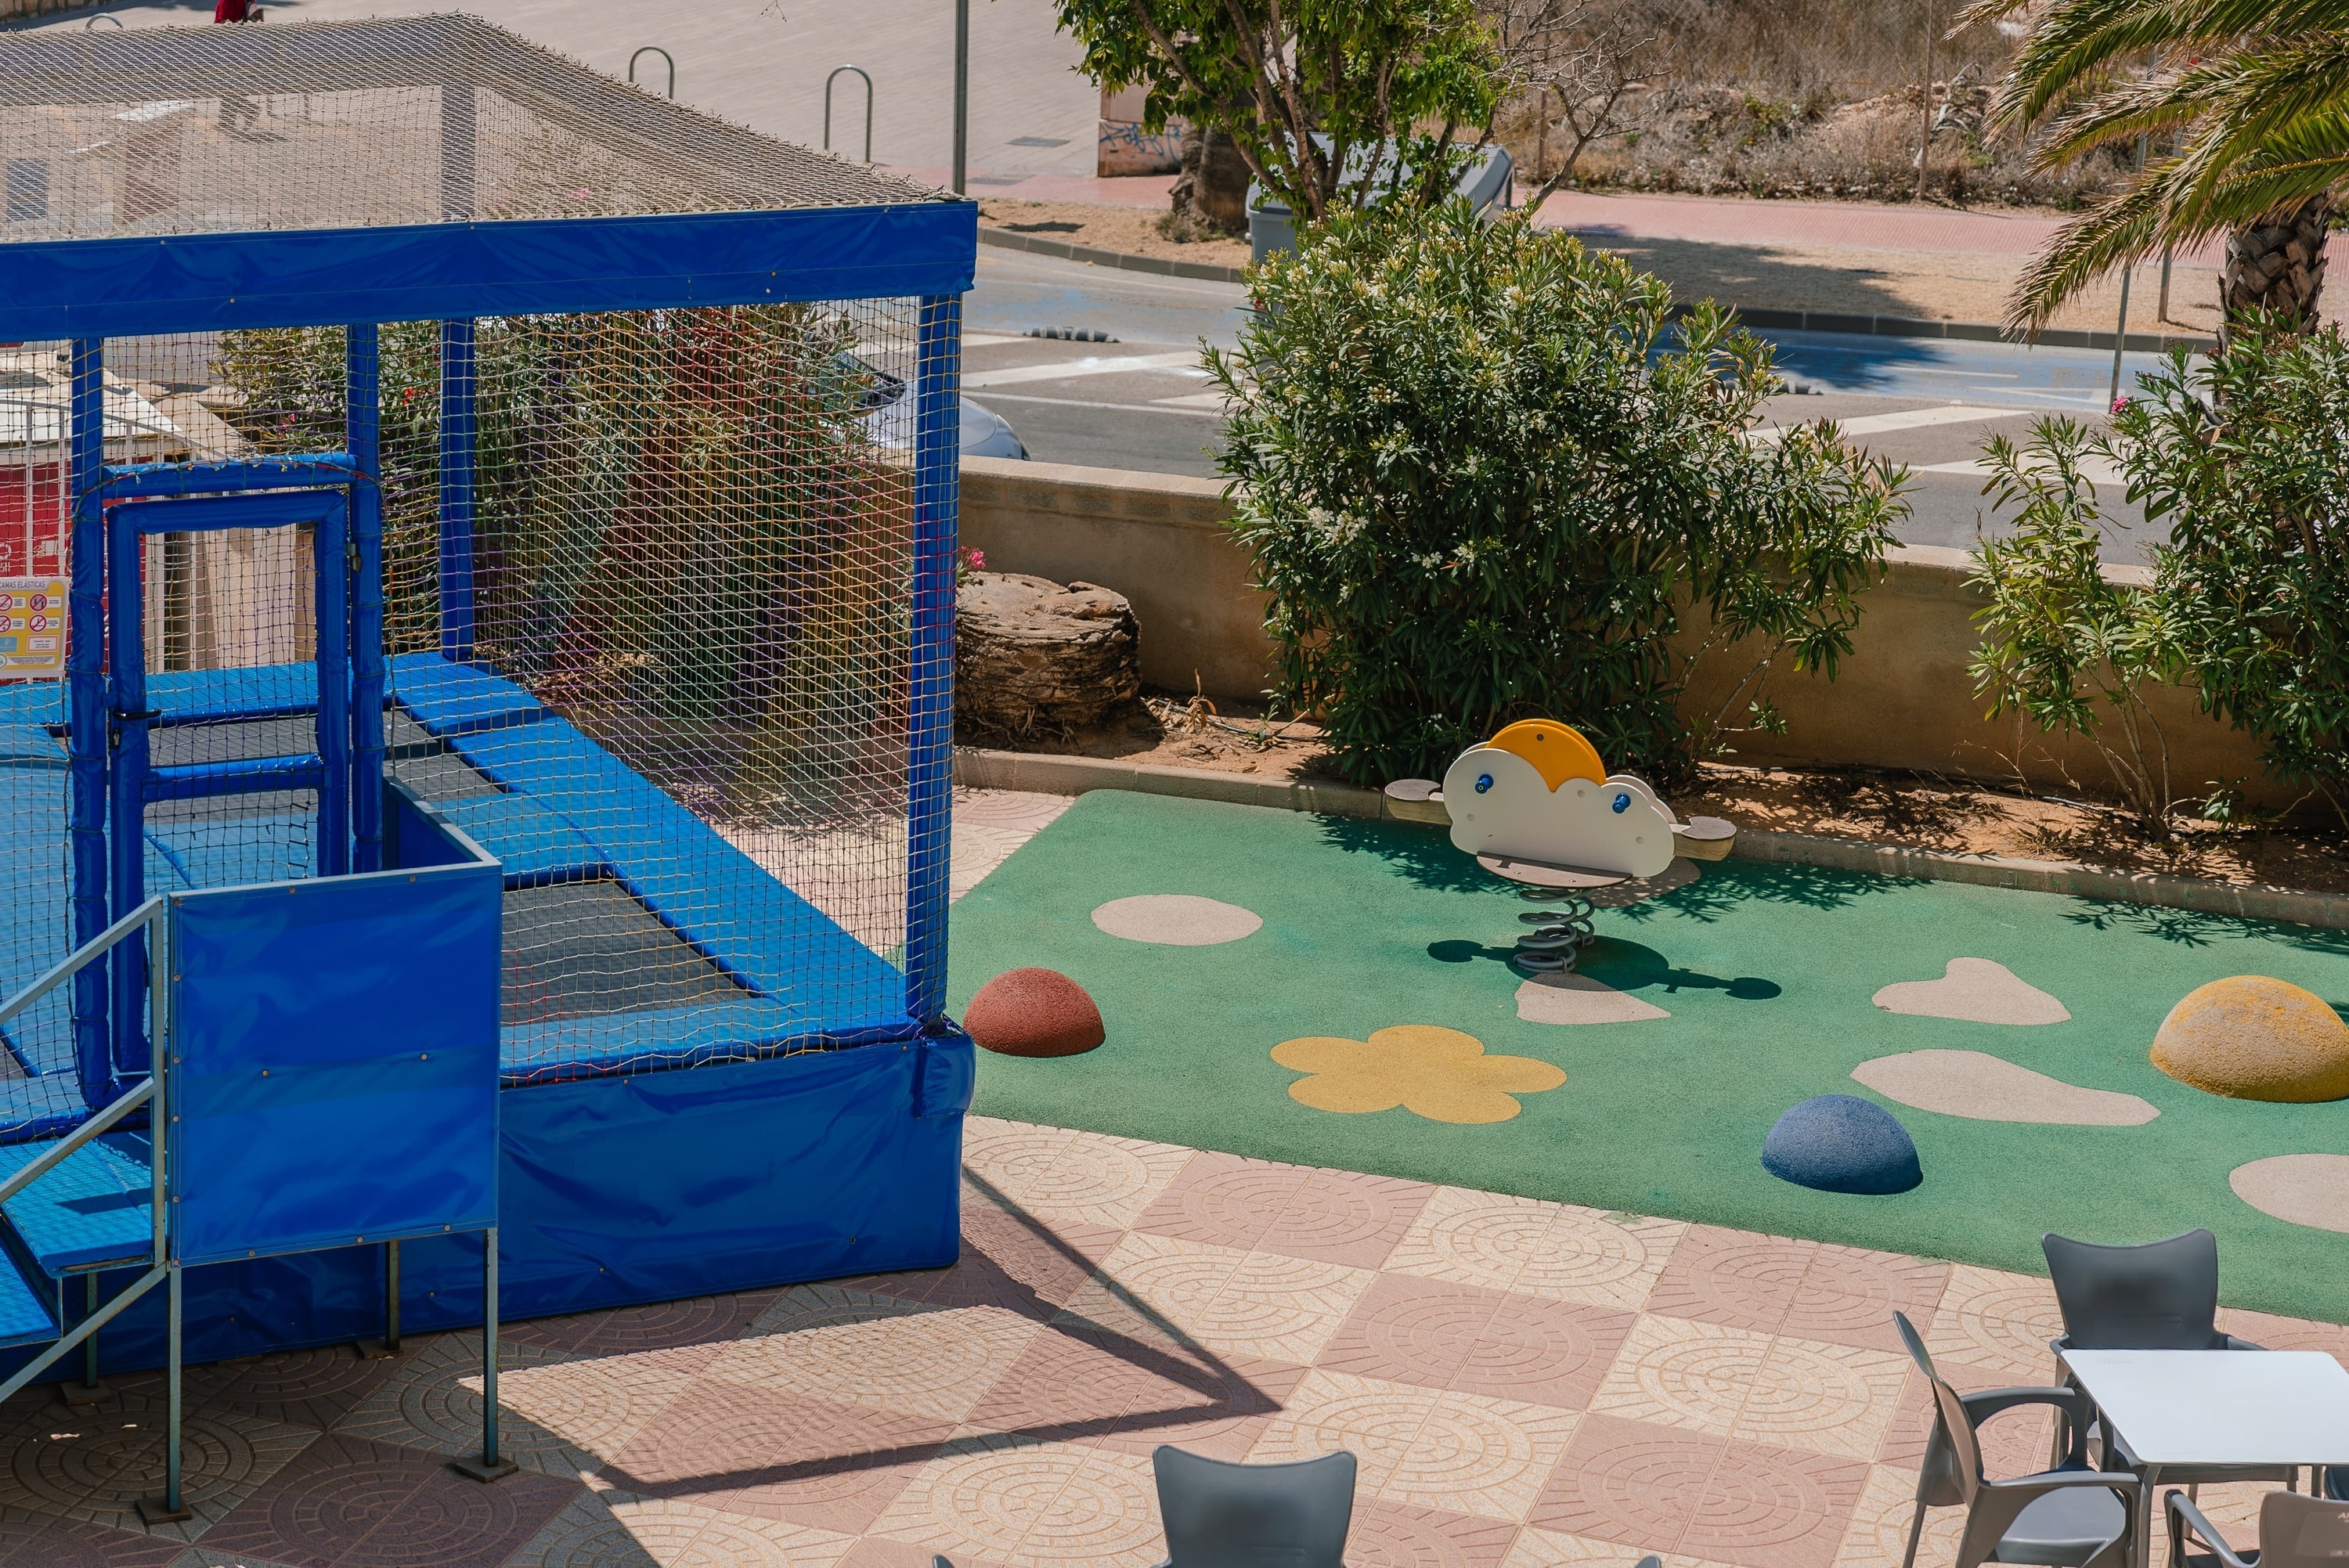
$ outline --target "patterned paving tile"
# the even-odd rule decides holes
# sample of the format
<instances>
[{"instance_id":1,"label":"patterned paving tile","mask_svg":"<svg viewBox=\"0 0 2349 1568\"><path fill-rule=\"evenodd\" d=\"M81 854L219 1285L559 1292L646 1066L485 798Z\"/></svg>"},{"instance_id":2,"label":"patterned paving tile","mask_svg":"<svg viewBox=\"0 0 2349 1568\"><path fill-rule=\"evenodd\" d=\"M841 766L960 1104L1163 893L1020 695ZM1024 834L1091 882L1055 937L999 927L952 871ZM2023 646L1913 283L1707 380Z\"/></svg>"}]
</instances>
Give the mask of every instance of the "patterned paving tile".
<instances>
[{"instance_id":1,"label":"patterned paving tile","mask_svg":"<svg viewBox=\"0 0 2349 1568\"><path fill-rule=\"evenodd\" d=\"M979 1202L964 1206L961 1256L951 1268L856 1278L838 1283L844 1286L937 1306L992 1306L1044 1320L1064 1306L1125 1233L1112 1228L1065 1223L1049 1227L1029 1216Z\"/></svg>"},{"instance_id":2,"label":"patterned paving tile","mask_svg":"<svg viewBox=\"0 0 2349 1568\"><path fill-rule=\"evenodd\" d=\"M2221 1308L2218 1325L2228 1333L2273 1350L2311 1350L2329 1353L2349 1366L2349 1327L2291 1318L2238 1308Z\"/></svg>"},{"instance_id":3,"label":"patterned paving tile","mask_svg":"<svg viewBox=\"0 0 2349 1568\"><path fill-rule=\"evenodd\" d=\"M1930 1332L1951 1272L1949 1264L1821 1243L1817 1247L1780 1331L1798 1338L1902 1353L1903 1348L1890 1317L1894 1310L1903 1311L1922 1332Z\"/></svg>"},{"instance_id":4,"label":"patterned paving tile","mask_svg":"<svg viewBox=\"0 0 2349 1568\"><path fill-rule=\"evenodd\" d=\"M1148 1460L1133 1456L994 1434L974 1434L956 1439L917 1473L872 1527L871 1533L938 1552L957 1561L971 1555L1006 1563L1087 1561L1125 1563L1140 1568L1155 1560L1159 1539Z\"/></svg>"},{"instance_id":5,"label":"patterned paving tile","mask_svg":"<svg viewBox=\"0 0 2349 1568\"><path fill-rule=\"evenodd\" d=\"M1446 1187L1433 1192L1386 1261L1387 1272L1446 1281L1505 1292L1512 1289L1553 1222L1556 1206L1532 1200Z\"/></svg>"},{"instance_id":6,"label":"patterned paving tile","mask_svg":"<svg viewBox=\"0 0 2349 1568\"><path fill-rule=\"evenodd\" d=\"M1690 1227L1674 1247L1646 1305L1650 1311L1765 1334L1779 1332L1810 1268L1818 1244L1700 1225Z\"/></svg>"},{"instance_id":7,"label":"patterned paving tile","mask_svg":"<svg viewBox=\"0 0 2349 1568\"><path fill-rule=\"evenodd\" d=\"M957 829L966 823L1022 831L1029 837L1049 825L1074 803L1074 796L1003 789L988 789L957 786L952 792L952 818Z\"/></svg>"},{"instance_id":8,"label":"patterned paving tile","mask_svg":"<svg viewBox=\"0 0 2349 1568\"><path fill-rule=\"evenodd\" d=\"M1585 1539L1529 1526L1520 1531L1504 1568L1634 1568L1648 1553L1647 1549L1616 1542ZM1714 1568L1702 1560L1676 1553L1661 1553L1666 1568Z\"/></svg>"},{"instance_id":9,"label":"patterned paving tile","mask_svg":"<svg viewBox=\"0 0 2349 1568\"><path fill-rule=\"evenodd\" d=\"M294 1568L294 1565L274 1563L246 1553L232 1553L210 1549L200 1543L187 1549L171 1560L170 1568ZM0 1563L8 1562L7 1558L0 1556Z\"/></svg>"},{"instance_id":10,"label":"patterned paving tile","mask_svg":"<svg viewBox=\"0 0 2349 1568\"><path fill-rule=\"evenodd\" d=\"M1955 1265L1925 1341L1938 1366L1942 1360L2000 1373L2013 1383L2039 1385L2051 1380L2055 1367L2049 1342L2063 1333L2061 1314L2047 1282L1967 1265Z\"/></svg>"},{"instance_id":11,"label":"patterned paving tile","mask_svg":"<svg viewBox=\"0 0 2349 1568\"><path fill-rule=\"evenodd\" d=\"M1309 1374L1247 1456L1252 1462L1289 1462L1346 1449L1357 1454L1360 1493L1409 1506L1516 1523L1530 1510L1568 1445L1578 1418L1575 1413L1503 1400L1411 1387L1322 1370Z\"/></svg>"},{"instance_id":12,"label":"patterned paving tile","mask_svg":"<svg viewBox=\"0 0 2349 1568\"><path fill-rule=\"evenodd\" d=\"M1592 1414L1585 1416L1556 1471L1528 1517L1528 1522L1559 1533L1662 1553L1677 1550L1727 1445L1723 1438Z\"/></svg>"},{"instance_id":13,"label":"patterned paving tile","mask_svg":"<svg viewBox=\"0 0 2349 1568\"><path fill-rule=\"evenodd\" d=\"M1518 1530L1506 1523L1377 1500L1357 1501L1345 1553L1350 1568L1498 1568L1507 1558Z\"/></svg>"},{"instance_id":14,"label":"patterned paving tile","mask_svg":"<svg viewBox=\"0 0 2349 1568\"><path fill-rule=\"evenodd\" d=\"M610 1362L572 1359L541 1346L501 1345L501 1453L527 1469L568 1480L597 1467L689 1380L690 1372L651 1365L616 1367ZM402 1358L392 1377L336 1425L336 1432L448 1457L481 1453L484 1436L479 1342L472 1336L450 1334ZM568 1422L577 1437L550 1428L533 1418L540 1410ZM526 1388L527 1409L509 1391ZM652 1358L615 1358L633 1364Z\"/></svg>"},{"instance_id":15,"label":"patterned paving tile","mask_svg":"<svg viewBox=\"0 0 2349 1568\"><path fill-rule=\"evenodd\" d=\"M1136 1231L1105 1259L1099 1275L1073 1296L1061 1321L1090 1323L1134 1339L1299 1363L1309 1362L1335 1335L1373 1277L1369 1271L1262 1253L1247 1253Z\"/></svg>"},{"instance_id":16,"label":"patterned paving tile","mask_svg":"<svg viewBox=\"0 0 2349 1568\"><path fill-rule=\"evenodd\" d=\"M164 1568L182 1563L190 1551L178 1540L26 1512L0 1506L0 1563L11 1568ZM254 1568L277 1568L272 1564L256 1564Z\"/></svg>"},{"instance_id":17,"label":"patterned paving tile","mask_svg":"<svg viewBox=\"0 0 2349 1568\"><path fill-rule=\"evenodd\" d=\"M1733 1441L1726 1445L1681 1539L1682 1550L1707 1560L1747 1568L1830 1568L1868 1479L1868 1466L1816 1454Z\"/></svg>"},{"instance_id":18,"label":"patterned paving tile","mask_svg":"<svg viewBox=\"0 0 2349 1568\"><path fill-rule=\"evenodd\" d=\"M994 1191L1040 1220L1122 1228L1133 1226L1194 1156L1193 1150L1167 1145L971 1119L966 1123L965 1164L968 1171Z\"/></svg>"},{"instance_id":19,"label":"patterned paving tile","mask_svg":"<svg viewBox=\"0 0 2349 1568\"><path fill-rule=\"evenodd\" d=\"M1773 1342L1730 1435L1752 1441L1802 1448L1862 1461L1874 1458L1913 1366L1907 1356L1848 1346L1825 1345L1781 1336Z\"/></svg>"},{"instance_id":20,"label":"patterned paving tile","mask_svg":"<svg viewBox=\"0 0 2349 1568\"><path fill-rule=\"evenodd\" d=\"M189 1405L244 1413L279 1423L323 1430L333 1426L396 1374L400 1362L393 1359L361 1360L347 1346L334 1346L190 1367L184 1371L183 1397ZM429 1347L436 1336L419 1336L408 1338L404 1346L410 1356Z\"/></svg>"},{"instance_id":21,"label":"patterned paving tile","mask_svg":"<svg viewBox=\"0 0 2349 1568\"><path fill-rule=\"evenodd\" d=\"M1381 1268L1435 1190L1424 1183L1341 1171L1312 1171L1285 1206L1277 1212L1257 1245L1257 1250L1366 1269Z\"/></svg>"},{"instance_id":22,"label":"patterned paving tile","mask_svg":"<svg viewBox=\"0 0 2349 1568\"><path fill-rule=\"evenodd\" d=\"M1898 1568L1906 1552L1909 1532L1915 1516L1916 1471L1878 1466L1871 1470L1836 1555L1834 1568ZM1927 1510L1917 1557L1919 1563L1936 1565L1954 1561L1965 1518L1961 1509L1941 1508Z\"/></svg>"},{"instance_id":23,"label":"patterned paving tile","mask_svg":"<svg viewBox=\"0 0 2349 1568\"><path fill-rule=\"evenodd\" d=\"M118 1398L106 1405L70 1410L46 1400L48 1390L37 1387L12 1406L0 1441L6 1450L5 1469L0 1469L0 1510L102 1527L114 1532L148 1533L136 1511L141 1498L161 1494L165 1466L164 1405L159 1379L118 1384ZM158 1526L151 1534L186 1545L250 1497L318 1438L316 1431L233 1411L206 1408L189 1412L182 1428L183 1499L196 1516L187 1522Z\"/></svg>"},{"instance_id":24,"label":"patterned paving tile","mask_svg":"<svg viewBox=\"0 0 2349 1568\"><path fill-rule=\"evenodd\" d=\"M1638 1319L1634 1314L1510 1294L1502 1297L1490 1324L1470 1345L1464 1362L1447 1386L1454 1389L1579 1409L1588 1406Z\"/></svg>"},{"instance_id":25,"label":"patterned paving tile","mask_svg":"<svg viewBox=\"0 0 2349 1568\"><path fill-rule=\"evenodd\" d=\"M1774 1345L1769 1336L1723 1326L1661 1315L1642 1317L1634 1327L1589 1405L1594 1413L1725 1437L1733 1432Z\"/></svg>"},{"instance_id":26,"label":"patterned paving tile","mask_svg":"<svg viewBox=\"0 0 2349 1568\"><path fill-rule=\"evenodd\" d=\"M1501 1304L1510 1299L1506 1293L1444 1281L1382 1274L1370 1286L1318 1358L1319 1365L1335 1371L1396 1383L1442 1389L1460 1374Z\"/></svg>"},{"instance_id":27,"label":"patterned paving tile","mask_svg":"<svg viewBox=\"0 0 2349 1568\"><path fill-rule=\"evenodd\" d=\"M708 1377L953 1423L958 1422L1013 1364L1042 1326L1032 1318L992 1307L928 1308L822 1285L791 1291L741 1339L724 1349L708 1366Z\"/></svg>"},{"instance_id":28,"label":"patterned paving tile","mask_svg":"<svg viewBox=\"0 0 2349 1568\"><path fill-rule=\"evenodd\" d=\"M1254 1249L1273 1222L1293 1201L1309 1175L1304 1169L1205 1150L1193 1158L1134 1225L1138 1231L1241 1251Z\"/></svg>"},{"instance_id":29,"label":"patterned paving tile","mask_svg":"<svg viewBox=\"0 0 2349 1568\"><path fill-rule=\"evenodd\" d=\"M762 1290L712 1295L501 1325L501 1340L516 1344L528 1344L576 1356L607 1356L724 1344L735 1338L775 1300L780 1291Z\"/></svg>"},{"instance_id":30,"label":"patterned paving tile","mask_svg":"<svg viewBox=\"0 0 2349 1568\"><path fill-rule=\"evenodd\" d=\"M952 1433L950 1426L939 1421L708 1378L698 1380L662 1410L601 1473L604 1480L620 1491L846 1533L864 1532Z\"/></svg>"},{"instance_id":31,"label":"patterned paving tile","mask_svg":"<svg viewBox=\"0 0 2349 1568\"><path fill-rule=\"evenodd\" d=\"M337 1432L320 1437L204 1535L209 1551L293 1563L349 1568L404 1568L421 1563L499 1563L535 1537L576 1495L575 1486L524 1470L489 1486L459 1477L431 1455Z\"/></svg>"},{"instance_id":32,"label":"patterned paving tile","mask_svg":"<svg viewBox=\"0 0 2349 1568\"><path fill-rule=\"evenodd\" d=\"M1545 1295L1612 1309L1636 1311L1642 1306L1687 1226L1685 1222L1633 1216L1611 1216L1569 1205L1561 1207L1511 1288L1520 1294Z\"/></svg>"},{"instance_id":33,"label":"patterned paving tile","mask_svg":"<svg viewBox=\"0 0 2349 1568\"><path fill-rule=\"evenodd\" d=\"M725 1513L674 1500L632 1498L624 1493L581 1494L502 1568L835 1568L858 1538L773 1521Z\"/></svg>"},{"instance_id":34,"label":"patterned paving tile","mask_svg":"<svg viewBox=\"0 0 2349 1568\"><path fill-rule=\"evenodd\" d=\"M1099 1443L1102 1448L1146 1456L1163 1443L1233 1462L1244 1460L1305 1377L1305 1367L1249 1357L1177 1354L1144 1359L1152 1383Z\"/></svg>"}]
</instances>

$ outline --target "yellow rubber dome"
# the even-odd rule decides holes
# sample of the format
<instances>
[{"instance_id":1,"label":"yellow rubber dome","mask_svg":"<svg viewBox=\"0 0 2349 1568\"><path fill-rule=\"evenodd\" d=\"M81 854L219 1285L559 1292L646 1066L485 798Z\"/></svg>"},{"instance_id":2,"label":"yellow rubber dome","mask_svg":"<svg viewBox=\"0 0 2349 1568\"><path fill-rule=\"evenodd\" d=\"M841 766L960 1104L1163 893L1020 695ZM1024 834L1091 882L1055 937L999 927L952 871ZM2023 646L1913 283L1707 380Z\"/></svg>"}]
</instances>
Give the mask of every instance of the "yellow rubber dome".
<instances>
[{"instance_id":1,"label":"yellow rubber dome","mask_svg":"<svg viewBox=\"0 0 2349 1568\"><path fill-rule=\"evenodd\" d=\"M2149 1056L2158 1068L2178 1081L2218 1096L2296 1104L2349 1098L2349 1026L2321 996L2271 976L2240 975L2210 982L2189 993L2172 1008L2158 1030Z\"/></svg>"}]
</instances>

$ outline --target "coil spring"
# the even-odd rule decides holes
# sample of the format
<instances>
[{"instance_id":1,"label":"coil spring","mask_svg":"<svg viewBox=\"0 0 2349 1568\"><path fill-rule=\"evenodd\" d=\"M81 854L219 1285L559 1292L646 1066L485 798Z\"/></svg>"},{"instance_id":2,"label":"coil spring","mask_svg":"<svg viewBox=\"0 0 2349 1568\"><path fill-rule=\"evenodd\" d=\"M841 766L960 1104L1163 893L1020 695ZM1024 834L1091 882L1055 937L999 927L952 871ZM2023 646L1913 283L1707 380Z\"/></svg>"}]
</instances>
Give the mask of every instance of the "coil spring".
<instances>
[{"instance_id":1,"label":"coil spring","mask_svg":"<svg viewBox=\"0 0 2349 1568\"><path fill-rule=\"evenodd\" d=\"M1531 974L1571 972L1575 966L1578 949L1597 940L1592 920L1596 907L1584 896L1544 889L1520 888L1519 896L1532 902L1561 903L1568 907L1520 913L1519 921L1533 928L1519 936L1510 962L1521 971Z\"/></svg>"}]
</instances>

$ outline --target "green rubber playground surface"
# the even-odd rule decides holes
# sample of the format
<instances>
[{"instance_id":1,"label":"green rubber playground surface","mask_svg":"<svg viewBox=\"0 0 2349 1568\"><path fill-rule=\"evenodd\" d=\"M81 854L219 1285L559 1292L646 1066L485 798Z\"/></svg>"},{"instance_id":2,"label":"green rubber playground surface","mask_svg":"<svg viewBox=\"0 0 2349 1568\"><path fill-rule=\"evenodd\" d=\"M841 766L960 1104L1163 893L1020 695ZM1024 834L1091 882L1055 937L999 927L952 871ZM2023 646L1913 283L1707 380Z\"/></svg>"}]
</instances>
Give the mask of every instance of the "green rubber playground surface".
<instances>
[{"instance_id":1,"label":"green rubber playground surface","mask_svg":"<svg viewBox=\"0 0 2349 1568\"><path fill-rule=\"evenodd\" d=\"M2290 1223L2254 1210L2229 1187L2234 1168L2271 1155L2349 1152L2349 1102L2284 1105L2223 1099L2176 1083L2149 1064L2147 1049L2168 1010L2193 987L2231 975L2267 975L2349 1003L2349 934L2039 894L1731 861L1703 867L1701 881L1639 905L1599 913L1581 971L1669 1015L1629 1023L1557 1025L1521 1020L1506 953L1526 905L1433 830L1100 790L1083 797L955 906L951 1002L957 1014L985 979L1021 965L1059 969L1083 985L1102 1006L1108 1043L1080 1057L1025 1061L981 1052L975 1110L995 1116L2044 1274L2041 1233L2127 1243L2205 1224L2218 1233L2230 1304L2335 1321L2349 1317L2349 1234ZM1430 1119L1402 1107L1358 1115L1312 1109L1288 1092L1304 1075L1272 1059L1275 1047L1310 1036L1356 1039L1410 1024L1473 1035L1489 1054L1537 1058L1566 1073L1562 1086L1519 1095L1520 1115L1477 1125ZM1897 1104L1850 1078L1860 1062L1920 1049L1984 1052L2070 1085L2138 1096L2160 1113L2141 1126L2065 1126L1976 1119ZM1925 1181L1898 1196L1816 1192L1771 1177L1758 1159L1771 1125L1797 1100L1837 1092L1884 1104L1916 1140ZM1887 984L1939 979L1954 957L1992 960L2064 1004L2069 1021L2023 1026L1889 1014L1870 1000ZM1127 940L1096 928L1091 913L1112 899L1195 894L1253 911L1263 925L1237 940L1192 947Z\"/></svg>"}]
</instances>

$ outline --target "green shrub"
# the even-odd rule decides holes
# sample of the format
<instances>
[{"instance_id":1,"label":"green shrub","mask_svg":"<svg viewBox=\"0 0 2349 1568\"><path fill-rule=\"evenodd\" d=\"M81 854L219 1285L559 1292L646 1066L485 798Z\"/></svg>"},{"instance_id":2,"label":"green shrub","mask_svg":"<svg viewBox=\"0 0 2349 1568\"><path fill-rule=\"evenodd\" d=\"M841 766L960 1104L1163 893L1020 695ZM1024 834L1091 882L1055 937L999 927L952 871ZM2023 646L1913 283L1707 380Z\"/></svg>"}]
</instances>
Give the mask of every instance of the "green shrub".
<instances>
[{"instance_id":1,"label":"green shrub","mask_svg":"<svg viewBox=\"0 0 2349 1568\"><path fill-rule=\"evenodd\" d=\"M1903 480L1889 465L1869 462L1824 427L1800 427L1777 441L1748 441L1762 398L1779 389L1767 347L1707 302L1673 325L1667 286L1568 236L1512 220L1484 226L1457 203L1438 211L1342 216L1253 275L1258 308L1236 353L1211 355L1212 370L1235 405L1221 467L1235 479L1236 530L1255 551L1281 660L1276 699L1323 720L1345 777L1365 783L1440 772L1459 751L1520 717L1557 717L1585 730L1610 761L1671 788L1686 782L1698 758L1725 750L1734 720L1775 727L1762 683L1779 659L1832 675L1858 615L1854 595L1878 572ZM1709 718L1685 722L1675 705L1695 661L1733 645L1742 669L1729 702ZM1700 647L1674 649L1684 614L1708 625Z\"/></svg>"},{"instance_id":2,"label":"green shrub","mask_svg":"<svg viewBox=\"0 0 2349 1568\"><path fill-rule=\"evenodd\" d=\"M2018 712L2043 731L2075 735L2093 748L2107 768L2110 784L2141 831L2168 838L2176 805L2166 739L2147 696L2171 661L2155 598L2106 578L2099 562L2102 515L2086 464L2103 452L2097 433L2067 417L2038 420L2023 448L1997 436L1984 449L1992 471L1985 489L2002 507L2017 508L2012 533L1979 542L1971 580L1990 599L1975 617L1983 636L1970 669L1979 695L1991 696L1990 718Z\"/></svg>"},{"instance_id":3,"label":"green shrub","mask_svg":"<svg viewBox=\"0 0 2349 1568\"><path fill-rule=\"evenodd\" d=\"M2204 707L2257 738L2263 765L2282 781L2323 796L2349 814L2349 347L2336 327L2303 335L2240 332L2224 354L2196 363L2180 354L2142 384L2142 395L2116 411L2112 446L2151 522L2169 528L2170 542L2156 551L2158 605L2178 676L2197 686Z\"/></svg>"}]
</instances>

